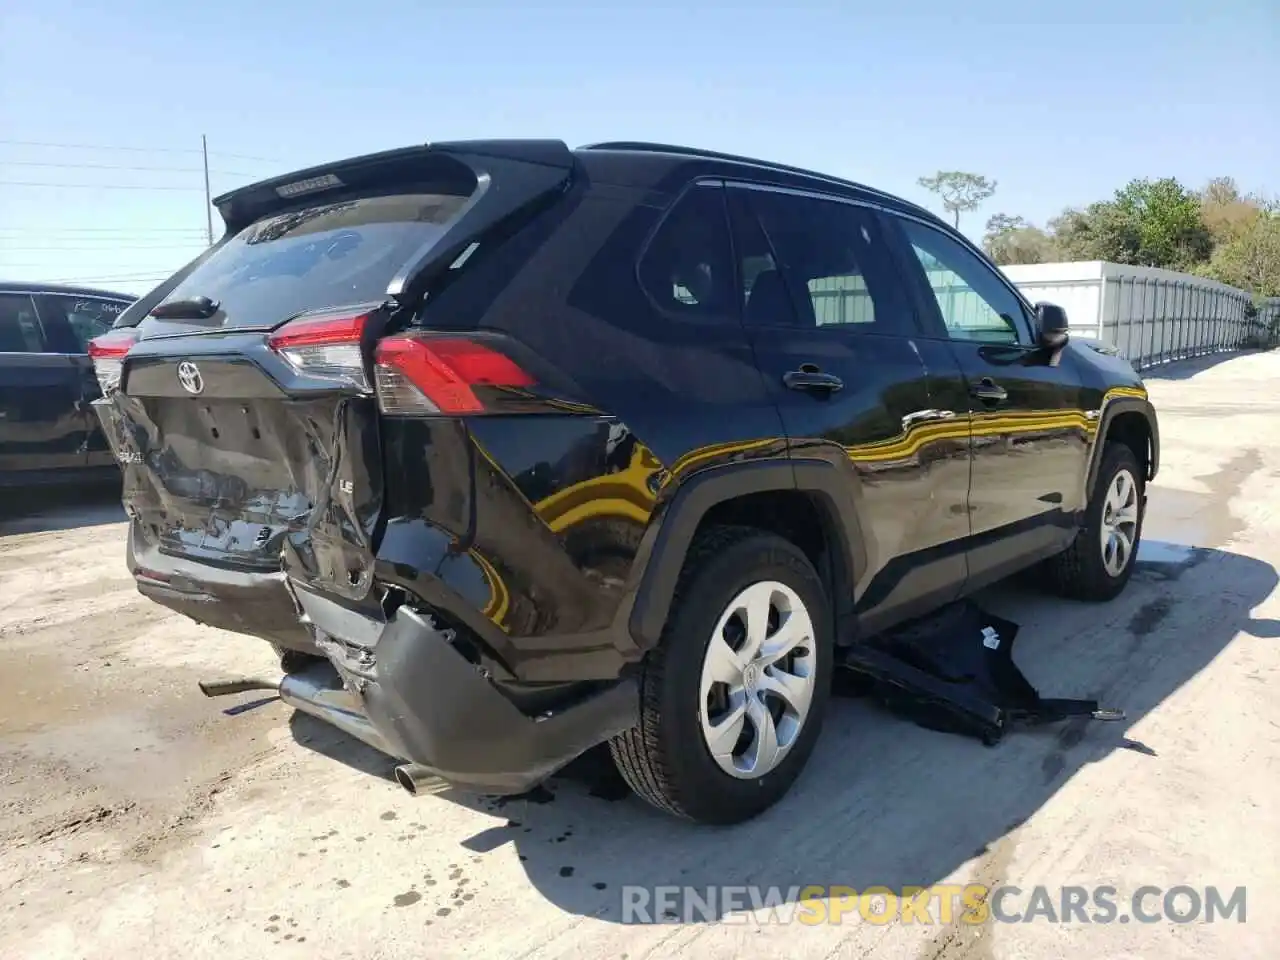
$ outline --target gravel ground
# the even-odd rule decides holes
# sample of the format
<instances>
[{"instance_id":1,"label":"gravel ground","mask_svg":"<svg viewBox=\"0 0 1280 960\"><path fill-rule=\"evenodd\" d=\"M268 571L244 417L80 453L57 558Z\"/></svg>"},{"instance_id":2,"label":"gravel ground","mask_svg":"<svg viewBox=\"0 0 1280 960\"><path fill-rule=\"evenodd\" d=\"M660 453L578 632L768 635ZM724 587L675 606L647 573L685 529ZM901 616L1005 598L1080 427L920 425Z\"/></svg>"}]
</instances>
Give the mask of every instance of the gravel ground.
<instances>
[{"instance_id":1,"label":"gravel ground","mask_svg":"<svg viewBox=\"0 0 1280 960\"><path fill-rule=\"evenodd\" d=\"M503 802L446 790L414 800L391 782L387 760L268 697L204 700L196 680L273 669L266 644L191 624L140 598L123 567L123 516L109 497L9 516L0 525L0 955L9 958L257 957L406 958L471 956L597 958L782 956L946 958L1154 957L1271 957L1280 928L1272 903L1280 888L1280 606L1275 593L1280 555L1280 354L1253 354L1174 365L1149 382L1161 414L1165 464L1153 489L1141 566L1127 594L1103 608L1053 600L1026 586L1003 585L981 598L992 610L1021 624L1018 662L1046 694L1096 696L1128 711L1124 724L1075 724L1014 735L996 748L914 727L857 698L837 699L807 774L781 806L753 823L730 829L699 829L666 818L628 795L595 757L526 798ZM869 923L853 912L840 923L782 924L720 910L654 924L628 922L622 886L753 884L787 888L839 884L857 889L971 882L1045 887L1113 885L1121 902L1141 885L1247 888L1247 921L1127 923L963 923L933 910L928 922Z\"/></svg>"}]
</instances>

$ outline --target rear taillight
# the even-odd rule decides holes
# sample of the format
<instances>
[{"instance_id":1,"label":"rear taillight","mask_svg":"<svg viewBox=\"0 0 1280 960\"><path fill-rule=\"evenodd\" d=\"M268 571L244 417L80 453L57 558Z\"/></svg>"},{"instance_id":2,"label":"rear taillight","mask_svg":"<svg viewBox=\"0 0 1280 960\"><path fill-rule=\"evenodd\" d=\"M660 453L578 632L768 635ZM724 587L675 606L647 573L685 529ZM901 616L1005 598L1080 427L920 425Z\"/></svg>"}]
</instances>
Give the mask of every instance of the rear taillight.
<instances>
[{"instance_id":1,"label":"rear taillight","mask_svg":"<svg viewBox=\"0 0 1280 960\"><path fill-rule=\"evenodd\" d=\"M371 392L362 349L362 342L367 314L353 315L347 312L304 315L290 322L268 336L267 345L300 374L346 384L366 393Z\"/></svg>"},{"instance_id":2,"label":"rear taillight","mask_svg":"<svg viewBox=\"0 0 1280 960\"><path fill-rule=\"evenodd\" d=\"M124 358L138 340L138 332L132 328L119 328L110 331L90 341L87 347L88 354L92 361L103 395L106 396L118 390L121 381Z\"/></svg>"},{"instance_id":3,"label":"rear taillight","mask_svg":"<svg viewBox=\"0 0 1280 960\"><path fill-rule=\"evenodd\" d=\"M464 338L410 334L389 337L379 342L376 349L375 372L378 400L382 412L389 415L440 414L452 415L482 413L486 408L474 387L519 388L533 386L536 381L511 358L484 343Z\"/></svg>"}]
</instances>

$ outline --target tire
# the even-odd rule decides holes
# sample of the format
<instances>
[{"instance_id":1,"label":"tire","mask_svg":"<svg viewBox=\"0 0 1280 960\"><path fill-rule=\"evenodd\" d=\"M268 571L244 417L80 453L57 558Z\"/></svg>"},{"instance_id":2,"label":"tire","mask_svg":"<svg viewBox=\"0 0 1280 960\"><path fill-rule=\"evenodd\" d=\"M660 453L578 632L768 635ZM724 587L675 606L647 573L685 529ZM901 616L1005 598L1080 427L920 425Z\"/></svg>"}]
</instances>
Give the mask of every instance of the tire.
<instances>
[{"instance_id":1,"label":"tire","mask_svg":"<svg viewBox=\"0 0 1280 960\"><path fill-rule=\"evenodd\" d=\"M751 528L718 526L699 535L689 550L660 642L648 656L642 669L640 723L609 741L614 763L634 792L661 810L704 824L734 824L753 818L780 800L800 775L819 735L831 685L833 650L830 606L821 580L804 553L786 539ZM769 610L765 656L743 669L741 651L750 641L734 602L744 597L768 599L768 606L754 605L752 610ZM734 745L749 743L738 756L736 748L722 749L718 761L708 743L729 744L739 713L743 718ZM771 663L768 651L781 649L786 636L802 638L789 655ZM737 687L713 679L726 669L742 678ZM772 730L782 751L775 755L761 729ZM713 640L722 645L721 656L708 658ZM781 617L793 626L789 632L778 628ZM703 731L714 722L721 737ZM723 644L738 637L738 649ZM776 765L765 761L779 755Z\"/></svg>"},{"instance_id":2,"label":"tire","mask_svg":"<svg viewBox=\"0 0 1280 960\"><path fill-rule=\"evenodd\" d=\"M1104 450L1095 485L1086 508L1084 522L1070 548L1047 562L1051 583L1057 592L1069 598L1093 602L1109 601L1122 593L1132 574L1140 542L1144 510L1145 482L1143 472L1132 450L1122 443L1110 443ZM1108 520L1108 500L1121 474L1127 474L1133 485L1133 498L1136 518L1132 526L1132 542L1122 564L1109 565L1104 559L1104 526Z\"/></svg>"}]
</instances>

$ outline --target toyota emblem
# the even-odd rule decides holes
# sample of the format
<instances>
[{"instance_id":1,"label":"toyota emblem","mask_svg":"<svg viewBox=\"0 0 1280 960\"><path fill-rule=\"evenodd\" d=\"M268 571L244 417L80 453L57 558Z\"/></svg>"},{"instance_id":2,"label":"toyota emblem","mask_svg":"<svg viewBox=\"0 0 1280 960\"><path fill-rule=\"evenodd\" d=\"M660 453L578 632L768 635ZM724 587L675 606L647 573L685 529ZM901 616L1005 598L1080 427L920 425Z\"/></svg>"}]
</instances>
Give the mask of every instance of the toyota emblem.
<instances>
[{"instance_id":1,"label":"toyota emblem","mask_svg":"<svg viewBox=\"0 0 1280 960\"><path fill-rule=\"evenodd\" d=\"M182 361L177 368L178 380L183 388L188 392L194 395L200 394L204 389L204 383L203 378L197 366L189 361Z\"/></svg>"}]
</instances>

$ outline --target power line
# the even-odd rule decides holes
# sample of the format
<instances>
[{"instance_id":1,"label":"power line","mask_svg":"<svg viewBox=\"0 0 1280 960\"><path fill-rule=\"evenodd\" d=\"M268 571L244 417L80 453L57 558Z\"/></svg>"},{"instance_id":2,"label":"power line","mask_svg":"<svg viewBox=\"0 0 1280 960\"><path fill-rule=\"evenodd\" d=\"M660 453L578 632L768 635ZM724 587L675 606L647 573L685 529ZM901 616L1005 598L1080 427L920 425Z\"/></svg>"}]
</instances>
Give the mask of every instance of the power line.
<instances>
[{"instance_id":1,"label":"power line","mask_svg":"<svg viewBox=\"0 0 1280 960\"><path fill-rule=\"evenodd\" d=\"M166 279L171 276L173 272L160 274L152 273L135 273L125 274L114 273L108 274L82 275L76 278L46 279L38 281L48 283L68 283L83 282L90 280L121 282L125 281L138 280Z\"/></svg>"},{"instance_id":2,"label":"power line","mask_svg":"<svg viewBox=\"0 0 1280 960\"><path fill-rule=\"evenodd\" d=\"M142 284L153 286L168 279L168 276L148 278L80 278L41 280L34 282L51 286L58 285L73 285L103 287L110 287L116 285L135 285Z\"/></svg>"},{"instance_id":3,"label":"power line","mask_svg":"<svg viewBox=\"0 0 1280 960\"><path fill-rule=\"evenodd\" d=\"M70 183L21 181L0 180L0 185L7 186L18 186L44 188L79 188L103 190L165 191L179 191L203 193L202 188L165 185L137 185Z\"/></svg>"},{"instance_id":4,"label":"power line","mask_svg":"<svg viewBox=\"0 0 1280 960\"><path fill-rule=\"evenodd\" d=\"M72 246L62 245L10 247L0 243L0 256L8 254L74 252L93 252L102 253L115 251L162 250L171 250L189 247L204 247L208 245L201 239L183 239L168 243L136 244L115 244L96 246Z\"/></svg>"},{"instance_id":5,"label":"power line","mask_svg":"<svg viewBox=\"0 0 1280 960\"><path fill-rule=\"evenodd\" d=\"M19 166L67 169L97 169L123 171L146 172L203 173L203 167L131 166L127 165L92 163L70 163L18 160L0 160L0 166ZM254 177L258 175L240 171L233 171L217 169L211 169L209 173L227 176L246 177Z\"/></svg>"},{"instance_id":6,"label":"power line","mask_svg":"<svg viewBox=\"0 0 1280 960\"><path fill-rule=\"evenodd\" d=\"M128 235L151 234L193 234L203 236L205 232L203 228L155 227L45 227L38 226L26 227L0 226L0 236L7 233L64 234L79 234L83 233L96 235L83 238L109 240L114 238L107 236L96 236L100 234L123 234Z\"/></svg>"},{"instance_id":7,"label":"power line","mask_svg":"<svg viewBox=\"0 0 1280 960\"><path fill-rule=\"evenodd\" d=\"M202 154L202 150L195 148L174 148L118 146L95 144L57 143L52 142L0 139L0 144L7 145L40 147L58 149L77 149L148 153ZM266 163L280 163L279 160L263 157L216 151L209 151L210 155Z\"/></svg>"},{"instance_id":8,"label":"power line","mask_svg":"<svg viewBox=\"0 0 1280 960\"><path fill-rule=\"evenodd\" d=\"M173 271L167 273L145 272L134 272L128 273L111 273L87 275L81 273L82 277L86 276L91 279L106 280L147 280L155 278L166 278L172 275ZM46 282L75 282L72 278L58 281L43 281Z\"/></svg>"},{"instance_id":9,"label":"power line","mask_svg":"<svg viewBox=\"0 0 1280 960\"><path fill-rule=\"evenodd\" d=\"M57 270L61 268L72 270L77 269L71 264L53 264L48 260L41 262L18 262L0 260L0 273L6 273L13 270ZM176 257L175 256L173 270L177 270L181 266L196 259L198 252ZM115 261L115 264L102 264L102 270L129 270L129 264L121 264ZM151 259L152 264L157 261Z\"/></svg>"}]
</instances>

